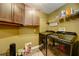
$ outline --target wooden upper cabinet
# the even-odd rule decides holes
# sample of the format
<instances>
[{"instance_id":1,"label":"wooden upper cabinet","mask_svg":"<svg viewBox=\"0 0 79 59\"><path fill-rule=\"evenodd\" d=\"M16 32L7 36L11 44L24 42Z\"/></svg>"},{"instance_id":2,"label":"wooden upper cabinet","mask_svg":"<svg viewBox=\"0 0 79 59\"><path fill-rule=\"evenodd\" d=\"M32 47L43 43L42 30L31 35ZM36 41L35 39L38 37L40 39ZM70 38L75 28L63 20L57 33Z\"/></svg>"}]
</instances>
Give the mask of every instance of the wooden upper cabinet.
<instances>
[{"instance_id":1,"label":"wooden upper cabinet","mask_svg":"<svg viewBox=\"0 0 79 59\"><path fill-rule=\"evenodd\" d=\"M10 22L14 24L14 23L17 24L15 23L19 24L23 24L25 16L25 4L21 3L0 3L0 21L3 21L9 23Z\"/></svg>"},{"instance_id":2,"label":"wooden upper cabinet","mask_svg":"<svg viewBox=\"0 0 79 59\"><path fill-rule=\"evenodd\" d=\"M11 3L0 3L0 21L12 22L11 15L12 17L11 11L12 13L12 7Z\"/></svg>"},{"instance_id":3,"label":"wooden upper cabinet","mask_svg":"<svg viewBox=\"0 0 79 59\"><path fill-rule=\"evenodd\" d=\"M37 11L35 11L35 14L32 14L31 11L32 10L34 9L28 6L26 6L25 9L25 26L38 26L39 24L39 18L37 14Z\"/></svg>"},{"instance_id":4,"label":"wooden upper cabinet","mask_svg":"<svg viewBox=\"0 0 79 59\"><path fill-rule=\"evenodd\" d=\"M40 20L39 22L40 18L36 15L34 16L33 17L33 26L39 26Z\"/></svg>"},{"instance_id":5,"label":"wooden upper cabinet","mask_svg":"<svg viewBox=\"0 0 79 59\"><path fill-rule=\"evenodd\" d=\"M4 21L14 23L22 24L28 26L28 25L35 26L39 25L39 18L36 13L38 12L36 10L35 14L31 14L30 12L33 8L26 6L26 7L25 9L25 4L21 3L0 3L0 21Z\"/></svg>"},{"instance_id":6,"label":"wooden upper cabinet","mask_svg":"<svg viewBox=\"0 0 79 59\"><path fill-rule=\"evenodd\" d=\"M29 12L31 9L30 7L26 6L25 7L25 20L24 25L27 26L32 26L32 17Z\"/></svg>"},{"instance_id":7,"label":"wooden upper cabinet","mask_svg":"<svg viewBox=\"0 0 79 59\"><path fill-rule=\"evenodd\" d=\"M22 16L22 8L20 7L22 7L20 3L16 3L18 4L13 4L13 13L14 19L14 23L18 23L22 24L22 19L23 21Z\"/></svg>"},{"instance_id":8,"label":"wooden upper cabinet","mask_svg":"<svg viewBox=\"0 0 79 59\"><path fill-rule=\"evenodd\" d=\"M22 8L21 13L22 19L21 23L24 24L25 16L25 4L21 4L22 7L21 10Z\"/></svg>"}]
</instances>

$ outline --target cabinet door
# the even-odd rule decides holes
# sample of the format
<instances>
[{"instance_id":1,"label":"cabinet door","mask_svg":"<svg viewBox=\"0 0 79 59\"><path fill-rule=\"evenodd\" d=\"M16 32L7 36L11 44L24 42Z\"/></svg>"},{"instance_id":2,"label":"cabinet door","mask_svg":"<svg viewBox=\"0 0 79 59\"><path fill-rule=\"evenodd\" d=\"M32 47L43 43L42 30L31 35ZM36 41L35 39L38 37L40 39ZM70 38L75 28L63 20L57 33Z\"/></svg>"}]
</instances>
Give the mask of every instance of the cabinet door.
<instances>
[{"instance_id":1,"label":"cabinet door","mask_svg":"<svg viewBox=\"0 0 79 59\"><path fill-rule=\"evenodd\" d=\"M32 20L30 18L26 18L28 19L25 19L25 25L28 26L32 25Z\"/></svg>"},{"instance_id":2,"label":"cabinet door","mask_svg":"<svg viewBox=\"0 0 79 59\"><path fill-rule=\"evenodd\" d=\"M21 4L22 8L21 14L22 18L22 19L21 23L24 24L25 16L25 4Z\"/></svg>"},{"instance_id":3,"label":"cabinet door","mask_svg":"<svg viewBox=\"0 0 79 59\"><path fill-rule=\"evenodd\" d=\"M33 26L39 26L39 18L36 14L34 17L33 15Z\"/></svg>"},{"instance_id":4,"label":"cabinet door","mask_svg":"<svg viewBox=\"0 0 79 59\"><path fill-rule=\"evenodd\" d=\"M31 27L33 23L31 22L33 22L32 17L30 13L31 8L26 6L25 9L25 21L24 25L26 26L30 26L31 24Z\"/></svg>"},{"instance_id":5,"label":"cabinet door","mask_svg":"<svg viewBox=\"0 0 79 59\"><path fill-rule=\"evenodd\" d=\"M20 3L16 3L18 4L13 4L13 10L14 8L13 13L14 19L14 23L18 23L21 24L22 18L21 12L22 12L21 8Z\"/></svg>"},{"instance_id":6,"label":"cabinet door","mask_svg":"<svg viewBox=\"0 0 79 59\"><path fill-rule=\"evenodd\" d=\"M25 10L25 25L27 26L31 25L32 26L38 26L39 24L39 20L38 13L35 9L35 14L30 12L34 9L33 8L26 5Z\"/></svg>"},{"instance_id":7,"label":"cabinet door","mask_svg":"<svg viewBox=\"0 0 79 59\"><path fill-rule=\"evenodd\" d=\"M10 7L13 6L9 3L0 3L0 21L3 21L12 22L11 15L12 15L11 12L12 8Z\"/></svg>"},{"instance_id":8,"label":"cabinet door","mask_svg":"<svg viewBox=\"0 0 79 59\"><path fill-rule=\"evenodd\" d=\"M25 16L25 5L20 3L16 3L18 4L14 4L14 22L16 23L23 24Z\"/></svg>"}]
</instances>

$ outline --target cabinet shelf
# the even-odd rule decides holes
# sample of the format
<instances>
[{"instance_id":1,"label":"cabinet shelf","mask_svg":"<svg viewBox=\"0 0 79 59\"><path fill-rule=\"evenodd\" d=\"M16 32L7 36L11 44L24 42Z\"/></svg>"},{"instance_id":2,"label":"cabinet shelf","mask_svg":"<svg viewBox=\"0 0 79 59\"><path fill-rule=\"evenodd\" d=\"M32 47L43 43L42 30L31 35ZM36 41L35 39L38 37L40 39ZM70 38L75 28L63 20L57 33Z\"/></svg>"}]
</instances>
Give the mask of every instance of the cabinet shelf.
<instances>
[{"instance_id":1,"label":"cabinet shelf","mask_svg":"<svg viewBox=\"0 0 79 59\"><path fill-rule=\"evenodd\" d=\"M78 12L74 14L69 16L64 16L66 17L59 18L59 22L61 23L67 21L73 20L77 18L79 18L79 12Z\"/></svg>"},{"instance_id":2,"label":"cabinet shelf","mask_svg":"<svg viewBox=\"0 0 79 59\"><path fill-rule=\"evenodd\" d=\"M71 20L75 20L75 19L79 18L79 11L69 16L59 17L58 16L57 20L49 22L46 23L49 24L50 24L54 22L61 23L66 22Z\"/></svg>"}]
</instances>

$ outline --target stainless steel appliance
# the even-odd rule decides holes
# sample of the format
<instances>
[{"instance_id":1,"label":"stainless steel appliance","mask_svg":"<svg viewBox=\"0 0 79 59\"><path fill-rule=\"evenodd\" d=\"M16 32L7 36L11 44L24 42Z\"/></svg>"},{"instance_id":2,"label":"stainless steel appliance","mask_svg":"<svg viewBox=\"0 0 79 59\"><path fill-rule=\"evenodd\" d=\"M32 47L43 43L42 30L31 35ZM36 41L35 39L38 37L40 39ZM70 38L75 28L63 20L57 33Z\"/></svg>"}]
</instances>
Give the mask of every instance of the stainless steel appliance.
<instances>
[{"instance_id":1,"label":"stainless steel appliance","mask_svg":"<svg viewBox=\"0 0 79 59\"><path fill-rule=\"evenodd\" d=\"M56 32L52 31L48 31L40 33L39 34L39 43L40 47L39 48L46 57L47 54L47 36L51 34L54 34Z\"/></svg>"},{"instance_id":2,"label":"stainless steel appliance","mask_svg":"<svg viewBox=\"0 0 79 59\"><path fill-rule=\"evenodd\" d=\"M48 51L47 49L47 55L51 56L52 55L63 56L67 56L65 55L69 56L72 56L73 55L75 50L76 50L78 49L74 48L76 42L77 34L73 32L57 32L56 35L48 35L47 42L47 47ZM50 52L51 52L51 53L50 54Z\"/></svg>"},{"instance_id":3,"label":"stainless steel appliance","mask_svg":"<svg viewBox=\"0 0 79 59\"><path fill-rule=\"evenodd\" d=\"M79 46L76 44L77 41L76 42L77 34L75 32L63 32L63 31L57 31L57 32L54 32L54 31L48 31L48 32L39 33L39 45L41 45L41 47L39 48L45 56L66 56L67 55L67 56L71 56L71 55L77 55L77 53L74 53L78 51L78 48L76 47L76 45ZM76 51L75 50L76 50ZM74 52L75 51L75 52Z\"/></svg>"}]
</instances>

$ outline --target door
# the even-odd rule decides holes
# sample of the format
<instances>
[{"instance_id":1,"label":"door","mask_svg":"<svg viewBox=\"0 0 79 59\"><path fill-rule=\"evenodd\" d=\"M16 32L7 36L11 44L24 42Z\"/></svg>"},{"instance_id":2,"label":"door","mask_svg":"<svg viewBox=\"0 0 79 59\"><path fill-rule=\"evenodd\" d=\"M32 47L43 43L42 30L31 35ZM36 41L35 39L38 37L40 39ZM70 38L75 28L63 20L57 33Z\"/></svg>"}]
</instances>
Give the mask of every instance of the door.
<instances>
[{"instance_id":1,"label":"door","mask_svg":"<svg viewBox=\"0 0 79 59\"><path fill-rule=\"evenodd\" d=\"M12 17L11 11L12 13L12 4L10 3L0 3L0 21L12 22L11 15Z\"/></svg>"},{"instance_id":2,"label":"door","mask_svg":"<svg viewBox=\"0 0 79 59\"><path fill-rule=\"evenodd\" d=\"M33 11L33 8L28 6L26 6L25 9L25 25L27 26L31 25L32 26L38 26L39 24L39 18L36 10L35 9L35 13L31 11Z\"/></svg>"},{"instance_id":3,"label":"door","mask_svg":"<svg viewBox=\"0 0 79 59\"><path fill-rule=\"evenodd\" d=\"M13 12L14 16L13 14L14 18L14 23L17 23L22 24L22 8L20 7L22 7L20 3L16 3L18 4L13 4L13 10L14 8Z\"/></svg>"},{"instance_id":4,"label":"door","mask_svg":"<svg viewBox=\"0 0 79 59\"><path fill-rule=\"evenodd\" d=\"M36 15L34 16L33 17L33 26L39 26L39 21L40 23L39 19L41 19Z\"/></svg>"},{"instance_id":5,"label":"door","mask_svg":"<svg viewBox=\"0 0 79 59\"><path fill-rule=\"evenodd\" d=\"M22 21L21 19L21 24L24 24L25 16L25 4L21 4L22 8L20 9L22 9L21 11Z\"/></svg>"},{"instance_id":6,"label":"door","mask_svg":"<svg viewBox=\"0 0 79 59\"><path fill-rule=\"evenodd\" d=\"M25 21L24 25L27 26L32 26L33 25L32 21L33 23L32 15L30 13L31 7L30 7L26 5L25 10Z\"/></svg>"}]
</instances>

